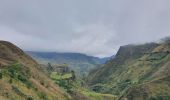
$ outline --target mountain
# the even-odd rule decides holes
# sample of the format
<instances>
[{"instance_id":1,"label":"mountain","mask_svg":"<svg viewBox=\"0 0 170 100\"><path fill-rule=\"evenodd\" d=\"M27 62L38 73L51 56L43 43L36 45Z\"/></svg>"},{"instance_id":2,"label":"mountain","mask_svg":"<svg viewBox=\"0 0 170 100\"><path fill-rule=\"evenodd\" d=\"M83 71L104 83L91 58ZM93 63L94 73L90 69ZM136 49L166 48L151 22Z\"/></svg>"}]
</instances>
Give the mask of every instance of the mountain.
<instances>
[{"instance_id":1,"label":"mountain","mask_svg":"<svg viewBox=\"0 0 170 100\"><path fill-rule=\"evenodd\" d=\"M26 53L35 59L41 64L45 64L50 63L53 65L58 64L68 64L69 67L73 70L79 75L84 75L88 74L89 71L94 68L98 66L100 65L98 64L104 64L109 58L110 60L110 57L102 58L104 59L100 58L91 56L84 55L86 54L74 53L65 53L49 52L39 52L27 51Z\"/></svg>"},{"instance_id":2,"label":"mountain","mask_svg":"<svg viewBox=\"0 0 170 100\"><path fill-rule=\"evenodd\" d=\"M56 68L49 64L48 67L44 67L36 62L36 61L29 56L23 51L12 43L5 41L0 41L0 100L105 100L115 100L116 98L115 96L107 94L103 94L92 92L85 88L81 86L80 85L79 81L76 77L74 73L74 71L69 70L69 68L66 64L60 65L56 65ZM46 70L51 73L45 73L45 69Z\"/></svg>"},{"instance_id":3,"label":"mountain","mask_svg":"<svg viewBox=\"0 0 170 100\"><path fill-rule=\"evenodd\" d=\"M67 93L62 90L55 84L54 84L52 80L50 79L41 71L40 66L38 63L29 56L22 51L22 50L11 43L6 41L0 41L0 99L3 100L67 100L72 98L67 94Z\"/></svg>"},{"instance_id":4,"label":"mountain","mask_svg":"<svg viewBox=\"0 0 170 100\"><path fill-rule=\"evenodd\" d=\"M102 93L109 93L115 95L117 95L119 99L117 100L170 100L170 65L170 42L166 40L167 41L160 43L150 43L139 45L131 45L121 46L116 55L114 59L112 59L105 64L101 67L97 69L92 70L89 75L88 77L89 85L93 91L99 92Z\"/></svg>"}]
</instances>

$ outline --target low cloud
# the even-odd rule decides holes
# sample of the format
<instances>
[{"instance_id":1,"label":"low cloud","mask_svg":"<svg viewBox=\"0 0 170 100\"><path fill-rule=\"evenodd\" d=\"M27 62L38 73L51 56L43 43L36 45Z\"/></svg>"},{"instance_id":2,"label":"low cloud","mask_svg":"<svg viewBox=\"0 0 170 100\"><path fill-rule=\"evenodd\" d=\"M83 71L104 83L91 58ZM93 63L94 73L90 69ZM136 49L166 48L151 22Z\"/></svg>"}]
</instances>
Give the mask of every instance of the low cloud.
<instances>
[{"instance_id":1,"label":"low cloud","mask_svg":"<svg viewBox=\"0 0 170 100\"><path fill-rule=\"evenodd\" d=\"M0 39L10 41L16 44L24 50L43 51L70 52L77 52L100 57L109 56L115 54L119 47L119 46L131 43L138 43L154 41L159 39L170 35L170 5L169 7L170 1L168 0L144 0L140 1L132 0L87 0L83 1L77 0L63 0L61 1L55 0L6 0L0 0Z\"/></svg>"}]
</instances>

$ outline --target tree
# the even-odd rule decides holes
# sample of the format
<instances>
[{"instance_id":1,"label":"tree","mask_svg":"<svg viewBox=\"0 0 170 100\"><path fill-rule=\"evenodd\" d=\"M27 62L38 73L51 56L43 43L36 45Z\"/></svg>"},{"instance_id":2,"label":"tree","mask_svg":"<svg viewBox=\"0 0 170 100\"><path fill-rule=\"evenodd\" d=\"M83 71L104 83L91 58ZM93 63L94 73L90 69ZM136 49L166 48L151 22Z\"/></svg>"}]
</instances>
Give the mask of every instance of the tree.
<instances>
[{"instance_id":1,"label":"tree","mask_svg":"<svg viewBox=\"0 0 170 100\"><path fill-rule=\"evenodd\" d=\"M49 62L48 65L47 70L49 71L53 71L53 68L51 64Z\"/></svg>"},{"instance_id":2,"label":"tree","mask_svg":"<svg viewBox=\"0 0 170 100\"><path fill-rule=\"evenodd\" d=\"M2 72L0 72L0 79L2 79Z\"/></svg>"},{"instance_id":3,"label":"tree","mask_svg":"<svg viewBox=\"0 0 170 100\"><path fill-rule=\"evenodd\" d=\"M76 78L75 72L72 70L71 72L72 76L72 80L75 80Z\"/></svg>"}]
</instances>

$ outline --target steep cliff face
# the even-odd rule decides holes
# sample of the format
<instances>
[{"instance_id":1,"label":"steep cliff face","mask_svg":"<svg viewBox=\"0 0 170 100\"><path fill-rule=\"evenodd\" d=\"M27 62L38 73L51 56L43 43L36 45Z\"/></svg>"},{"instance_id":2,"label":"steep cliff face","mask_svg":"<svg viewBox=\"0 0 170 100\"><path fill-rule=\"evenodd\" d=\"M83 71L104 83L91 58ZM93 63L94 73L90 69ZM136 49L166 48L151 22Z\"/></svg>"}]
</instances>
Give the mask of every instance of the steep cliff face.
<instances>
[{"instance_id":1,"label":"steep cliff face","mask_svg":"<svg viewBox=\"0 0 170 100\"><path fill-rule=\"evenodd\" d=\"M60 88L56 85L45 75L41 72L39 64L38 64L29 56L25 54L22 50L11 43L4 41L0 41L0 77L1 75L0 84L0 98L12 100L17 100L26 99L31 100L33 99L38 100L47 99L52 100L56 99L63 100L71 98L67 95L67 94L60 90Z\"/></svg>"},{"instance_id":2,"label":"steep cliff face","mask_svg":"<svg viewBox=\"0 0 170 100\"><path fill-rule=\"evenodd\" d=\"M170 62L170 44L166 42L167 43L155 44L155 43L140 45L131 45L120 47L120 48L115 58L115 59L110 60L109 62L99 69L95 70L89 74L90 80L89 78L89 83L91 87L94 91L105 93L111 93L115 95L118 95L122 100L126 99L131 100L143 100L155 98L168 98L170 95L169 85L169 80L168 80L170 68L169 66ZM159 94L162 92L164 95Z\"/></svg>"}]
</instances>

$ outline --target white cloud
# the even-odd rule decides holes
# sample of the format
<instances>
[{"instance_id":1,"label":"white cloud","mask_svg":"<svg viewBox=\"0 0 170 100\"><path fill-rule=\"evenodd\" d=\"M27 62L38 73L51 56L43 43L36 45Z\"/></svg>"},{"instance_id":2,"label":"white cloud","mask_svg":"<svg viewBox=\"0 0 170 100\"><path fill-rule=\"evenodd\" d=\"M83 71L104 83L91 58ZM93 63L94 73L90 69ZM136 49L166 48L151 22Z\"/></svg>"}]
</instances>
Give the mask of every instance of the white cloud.
<instances>
[{"instance_id":1,"label":"white cloud","mask_svg":"<svg viewBox=\"0 0 170 100\"><path fill-rule=\"evenodd\" d=\"M117 50L119 46L131 43L138 43L152 41L170 35L170 0L143 0L139 1L133 0L87 0L83 1L79 0L47 0L0 0L0 39L11 41L26 50L45 51L73 52L84 53L95 56L104 56L113 55Z\"/></svg>"}]
</instances>

